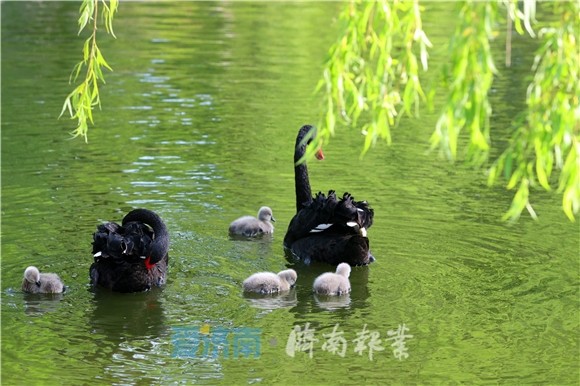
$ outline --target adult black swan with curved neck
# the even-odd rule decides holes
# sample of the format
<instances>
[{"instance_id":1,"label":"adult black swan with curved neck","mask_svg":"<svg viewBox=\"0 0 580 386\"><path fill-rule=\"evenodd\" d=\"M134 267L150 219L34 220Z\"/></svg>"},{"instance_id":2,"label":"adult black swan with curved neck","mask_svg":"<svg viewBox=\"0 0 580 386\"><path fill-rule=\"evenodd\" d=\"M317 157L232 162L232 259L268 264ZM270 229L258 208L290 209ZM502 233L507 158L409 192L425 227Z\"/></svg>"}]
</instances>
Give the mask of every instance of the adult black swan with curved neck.
<instances>
[{"instance_id":1,"label":"adult black swan with curved neck","mask_svg":"<svg viewBox=\"0 0 580 386\"><path fill-rule=\"evenodd\" d=\"M135 209L127 214L122 221L122 225L113 222L109 222L98 226L93 236L93 248L94 262L90 268L90 278L93 285L107 288L117 292L138 292L148 290L155 286L162 286L166 281L166 274L168 263L169 233L162 219L155 212L145 209Z\"/></svg>"},{"instance_id":2,"label":"adult black swan with curved neck","mask_svg":"<svg viewBox=\"0 0 580 386\"><path fill-rule=\"evenodd\" d=\"M349 193L344 193L343 197L338 199L334 191L330 191L327 196L320 192L313 199L311 191L306 162L298 163L305 153L307 145L316 137L316 129L312 126L306 125L300 128L297 138L294 156L295 170L296 214L291 221L284 239L284 246L300 259L307 263L313 260L326 262L335 265L345 262L351 265L367 265L375 260L369 250L369 241L366 235L366 231L372 224L374 213L366 201L355 201ZM315 157L323 160L322 150L318 150Z\"/></svg>"}]
</instances>

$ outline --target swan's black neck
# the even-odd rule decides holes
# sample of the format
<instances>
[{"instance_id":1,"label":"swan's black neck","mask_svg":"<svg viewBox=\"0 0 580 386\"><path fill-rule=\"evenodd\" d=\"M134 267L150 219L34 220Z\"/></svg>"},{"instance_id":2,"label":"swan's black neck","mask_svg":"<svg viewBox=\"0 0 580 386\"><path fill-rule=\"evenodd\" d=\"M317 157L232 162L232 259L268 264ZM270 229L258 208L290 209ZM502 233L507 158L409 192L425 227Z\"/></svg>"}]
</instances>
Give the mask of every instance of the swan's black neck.
<instances>
[{"instance_id":1,"label":"swan's black neck","mask_svg":"<svg viewBox=\"0 0 580 386\"><path fill-rule=\"evenodd\" d=\"M307 167L306 162L302 162L301 164L296 164L304 155L306 151L307 141L303 141L310 131L314 129L311 125L305 125L300 130L297 137L294 156L295 172L295 183L296 207L297 213L301 210L305 204L312 202L312 196Z\"/></svg>"},{"instance_id":2,"label":"swan's black neck","mask_svg":"<svg viewBox=\"0 0 580 386\"><path fill-rule=\"evenodd\" d=\"M130 222L137 221L148 225L154 230L154 239L150 248L150 263L154 264L160 261L167 253L169 249L169 233L166 226L160 217L155 212L145 209L135 209L127 214L123 219L122 224L125 225Z\"/></svg>"}]
</instances>

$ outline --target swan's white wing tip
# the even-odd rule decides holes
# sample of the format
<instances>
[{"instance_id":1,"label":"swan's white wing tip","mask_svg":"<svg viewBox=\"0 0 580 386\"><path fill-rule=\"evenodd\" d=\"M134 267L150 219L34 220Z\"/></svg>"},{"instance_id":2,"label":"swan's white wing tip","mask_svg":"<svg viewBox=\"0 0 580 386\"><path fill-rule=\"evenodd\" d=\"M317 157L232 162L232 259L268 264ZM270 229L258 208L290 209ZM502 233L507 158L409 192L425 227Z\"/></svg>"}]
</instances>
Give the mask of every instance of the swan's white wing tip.
<instances>
[{"instance_id":1,"label":"swan's white wing tip","mask_svg":"<svg viewBox=\"0 0 580 386\"><path fill-rule=\"evenodd\" d=\"M317 233L322 232L332 226L334 224L328 223L330 224L320 224L318 225L314 228L310 230L310 233Z\"/></svg>"}]
</instances>

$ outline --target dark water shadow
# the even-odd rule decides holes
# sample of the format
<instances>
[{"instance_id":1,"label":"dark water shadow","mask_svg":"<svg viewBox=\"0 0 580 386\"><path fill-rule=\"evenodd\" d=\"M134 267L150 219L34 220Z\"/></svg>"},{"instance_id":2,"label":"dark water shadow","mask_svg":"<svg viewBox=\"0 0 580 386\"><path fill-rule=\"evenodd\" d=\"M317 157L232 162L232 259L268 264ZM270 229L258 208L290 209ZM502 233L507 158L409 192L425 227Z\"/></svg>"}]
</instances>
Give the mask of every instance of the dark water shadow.
<instances>
[{"instance_id":1,"label":"dark water shadow","mask_svg":"<svg viewBox=\"0 0 580 386\"><path fill-rule=\"evenodd\" d=\"M168 334L169 330L165 324L165 315L164 306L161 297L162 291L159 287L149 291L137 293L116 293L102 288L90 288L94 295L93 301L94 305L93 311L90 315L89 323L95 333L99 333L104 335L114 342L129 337L153 339Z\"/></svg>"},{"instance_id":2,"label":"dark water shadow","mask_svg":"<svg viewBox=\"0 0 580 386\"><path fill-rule=\"evenodd\" d=\"M119 384L135 384L135 379L139 379L139 384L153 384L158 378L160 370L159 366L153 358L167 358L171 352L166 342L171 335L171 328L166 325L165 307L162 298L163 292L162 288L155 288L149 291L137 293L116 293L109 290L98 288L89 289L94 295L92 300L94 307L92 311L87 314L89 319L88 324L91 335L97 337L97 346L92 356L97 360L105 360L107 364L103 370L106 378L114 379Z\"/></svg>"}]
</instances>

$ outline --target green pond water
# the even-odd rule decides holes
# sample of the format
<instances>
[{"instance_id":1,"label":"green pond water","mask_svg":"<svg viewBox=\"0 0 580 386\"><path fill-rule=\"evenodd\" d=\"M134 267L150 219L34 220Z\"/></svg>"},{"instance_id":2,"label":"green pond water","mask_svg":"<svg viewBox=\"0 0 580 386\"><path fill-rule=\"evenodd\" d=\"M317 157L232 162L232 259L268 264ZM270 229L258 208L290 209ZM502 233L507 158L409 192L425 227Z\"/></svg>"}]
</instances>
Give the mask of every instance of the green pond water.
<instances>
[{"instance_id":1,"label":"green pond water","mask_svg":"<svg viewBox=\"0 0 580 386\"><path fill-rule=\"evenodd\" d=\"M308 163L313 191L349 191L356 199L370 201L376 219L368 234L376 263L352 269L352 294L340 299L316 298L310 290L315 276L334 268L323 264L305 266L286 257L281 241L294 210L293 145L298 128L305 123L316 124L322 111L320 99L313 94L327 51L337 36L336 18L342 4L333 2L270 3L266 2L122 2L115 23L116 40L102 34L99 46L114 71L105 73L107 84L101 86L102 110L95 110L96 127L90 129L88 143L68 136L75 122L57 118L70 86L69 72L81 56L83 38L76 36L78 2L2 2L2 126L1 375L3 384L115 385L176 384L579 384L579 225L566 220L557 194L534 191L532 200L540 221L533 221L526 215L513 225L500 221L512 198L502 187L486 188L484 173L459 163L453 165L426 150L437 116L426 111L419 120L403 119L393 134L394 146L379 144L361 161L362 135L342 127L325 149L326 160ZM91 237L98 224L110 220L120 222L125 213L138 206L157 211L166 222L171 234L170 267L165 288L138 294L117 294L90 290ZM502 38L498 38L496 58L501 71L492 92L494 145L501 146L509 137L509 123L522 107L535 42L514 36L512 68L504 69ZM454 27L455 4L425 3L430 13L424 25L434 45L429 61L434 73L424 81L433 83L448 54L443 46ZM240 283L254 271L280 271L288 266L298 271L297 288L282 297L245 298ZM255 213L262 204L272 207L277 221L273 237L250 241L230 239L226 230L234 218ZM23 270L29 264L59 274L69 289L61 296L29 296L20 292ZM397 329L405 328L396 347ZM303 345L289 345L301 336Z\"/></svg>"}]
</instances>

